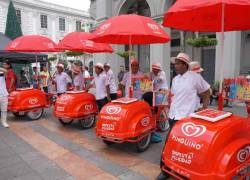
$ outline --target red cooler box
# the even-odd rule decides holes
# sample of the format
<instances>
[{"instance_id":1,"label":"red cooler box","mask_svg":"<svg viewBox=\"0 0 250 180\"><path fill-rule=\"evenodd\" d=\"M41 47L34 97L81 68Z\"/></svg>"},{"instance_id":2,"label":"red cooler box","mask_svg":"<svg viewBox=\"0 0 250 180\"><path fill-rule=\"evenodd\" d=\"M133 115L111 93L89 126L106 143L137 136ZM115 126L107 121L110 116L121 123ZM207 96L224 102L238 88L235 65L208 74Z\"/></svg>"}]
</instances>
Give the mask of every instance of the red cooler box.
<instances>
[{"instance_id":1,"label":"red cooler box","mask_svg":"<svg viewBox=\"0 0 250 180\"><path fill-rule=\"evenodd\" d=\"M184 119L176 123L170 134L162 155L162 164L163 162L162 170L178 178L183 179L202 180L200 179L211 180L219 180L240 179L244 177L250 176L250 120L248 119L233 115L230 113L209 109L193 114L191 118Z\"/></svg>"}]
</instances>

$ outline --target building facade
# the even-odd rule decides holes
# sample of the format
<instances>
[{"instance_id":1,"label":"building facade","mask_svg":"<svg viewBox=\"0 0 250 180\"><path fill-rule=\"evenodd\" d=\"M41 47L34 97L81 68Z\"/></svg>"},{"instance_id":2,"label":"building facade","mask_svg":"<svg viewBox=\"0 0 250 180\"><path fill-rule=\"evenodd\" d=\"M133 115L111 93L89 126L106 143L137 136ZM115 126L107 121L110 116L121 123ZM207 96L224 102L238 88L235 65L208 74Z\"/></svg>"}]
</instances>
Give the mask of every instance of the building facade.
<instances>
[{"instance_id":1,"label":"building facade","mask_svg":"<svg viewBox=\"0 0 250 180\"><path fill-rule=\"evenodd\" d=\"M90 18L89 13L84 11L70 8L46 2L39 0L13 0L14 7L15 7L18 20L20 22L22 29L23 35L33 34L37 34L46 36L52 39L57 42L63 38L67 33L75 31L88 31L92 26L93 22ZM5 32L6 20L8 10L9 0L0 0L0 32Z\"/></svg>"},{"instance_id":2,"label":"building facade","mask_svg":"<svg viewBox=\"0 0 250 180\"><path fill-rule=\"evenodd\" d=\"M148 72L150 69L150 65L155 62L160 62L163 66L163 68L166 72L169 82L171 78L172 67L171 69L170 59L175 56L181 51L187 52L193 60L199 61L205 70L203 74L204 78L210 83L219 79L221 68L221 53L220 48L221 46L220 33L200 33L177 31L179 30L164 28L172 38L171 42L164 44L140 45L134 45L132 49L136 51L136 55L140 62L140 67L142 71ZM96 20L95 26L97 26L108 18L122 14L129 14L134 13L146 16L151 17L157 22L162 23L163 14L168 10L175 1L176 0L91 0L91 4L89 12L91 17ZM232 77L237 76L240 74L244 74L250 70L250 62L249 58L250 52L250 31L244 31L240 32L229 32L225 33L225 43L224 51L225 53L224 68L223 77ZM218 44L215 46L203 48L194 48L186 44L186 39L189 37L195 37L197 34L217 38ZM119 65L127 65L129 64L117 55L111 54L99 54L95 56L96 60L101 61L107 61L111 63L115 72L119 71ZM129 48L125 45L114 45L113 48L117 51L123 51Z\"/></svg>"}]
</instances>

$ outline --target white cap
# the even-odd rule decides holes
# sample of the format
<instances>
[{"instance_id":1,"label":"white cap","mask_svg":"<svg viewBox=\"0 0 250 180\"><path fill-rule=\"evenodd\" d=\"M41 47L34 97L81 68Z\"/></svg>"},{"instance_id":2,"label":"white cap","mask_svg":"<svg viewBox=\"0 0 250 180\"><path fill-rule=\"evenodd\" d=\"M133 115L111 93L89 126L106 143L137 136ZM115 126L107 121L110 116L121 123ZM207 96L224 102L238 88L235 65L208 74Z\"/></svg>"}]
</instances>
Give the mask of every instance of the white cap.
<instances>
[{"instance_id":1,"label":"white cap","mask_svg":"<svg viewBox=\"0 0 250 180\"><path fill-rule=\"evenodd\" d=\"M96 65L94 66L99 68L104 69L104 65L103 64L98 62L99 63L94 64Z\"/></svg>"}]
</instances>

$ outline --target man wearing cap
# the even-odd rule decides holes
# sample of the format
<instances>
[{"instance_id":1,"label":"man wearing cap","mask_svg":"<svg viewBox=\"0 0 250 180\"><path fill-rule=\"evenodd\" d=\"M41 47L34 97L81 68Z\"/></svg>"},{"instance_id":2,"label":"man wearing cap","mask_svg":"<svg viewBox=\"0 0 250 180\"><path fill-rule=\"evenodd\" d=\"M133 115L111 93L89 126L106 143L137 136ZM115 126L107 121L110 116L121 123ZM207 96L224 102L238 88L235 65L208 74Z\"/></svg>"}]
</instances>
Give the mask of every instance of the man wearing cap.
<instances>
[{"instance_id":1,"label":"man wearing cap","mask_svg":"<svg viewBox=\"0 0 250 180\"><path fill-rule=\"evenodd\" d=\"M115 77L113 71L112 71L109 63L105 63L104 65L104 69L108 79L109 83L110 92L110 96L111 100L113 100L117 99L117 88L115 80Z\"/></svg>"},{"instance_id":2,"label":"man wearing cap","mask_svg":"<svg viewBox=\"0 0 250 180\"><path fill-rule=\"evenodd\" d=\"M177 74L177 76L173 79L172 84L171 92L173 95L169 113L169 118L170 132L174 125L177 121L189 116L196 110L197 100L197 94L201 97L203 101L203 107L200 109L207 109L209 102L209 97L210 93L209 91L210 85L204 80L200 74L190 71L189 72L189 67L191 60L187 54L183 53L179 53L177 57L173 59L174 66ZM168 175L162 171L160 175L156 178L159 180L166 179ZM167 136L166 141L169 140Z\"/></svg>"},{"instance_id":3,"label":"man wearing cap","mask_svg":"<svg viewBox=\"0 0 250 180\"><path fill-rule=\"evenodd\" d=\"M142 78L144 77L144 74L140 71L139 70L139 63L134 57L131 61L131 71L125 73L123 79L120 83L120 85L125 86L125 96L128 97L129 97L129 93L131 84L131 79ZM136 91L137 92L133 92L133 97L139 99L143 98L142 97L142 92ZM120 89L122 89L121 86Z\"/></svg>"},{"instance_id":4,"label":"man wearing cap","mask_svg":"<svg viewBox=\"0 0 250 180\"><path fill-rule=\"evenodd\" d=\"M165 73L161 68L161 64L159 63L154 63L152 66L152 72L150 74L150 80L152 80L153 81L154 91L157 91L168 90L168 86L166 78L166 74ZM152 106L153 93L152 92L148 92L143 95L143 99L147 102Z\"/></svg>"},{"instance_id":5,"label":"man wearing cap","mask_svg":"<svg viewBox=\"0 0 250 180\"><path fill-rule=\"evenodd\" d=\"M104 71L104 67L102 63L96 63L95 67L95 71L96 75L91 83L86 89L87 90L88 90L92 87L95 86L96 91L95 94L97 104L99 111L100 111L105 104L110 100L110 94L109 81L107 76Z\"/></svg>"},{"instance_id":6,"label":"man wearing cap","mask_svg":"<svg viewBox=\"0 0 250 180\"><path fill-rule=\"evenodd\" d=\"M74 90L78 91L82 91L84 87L84 79L81 69L82 69L80 64L76 62L74 64L73 62L72 71L74 75L73 83L74 87Z\"/></svg>"},{"instance_id":7,"label":"man wearing cap","mask_svg":"<svg viewBox=\"0 0 250 180\"><path fill-rule=\"evenodd\" d=\"M71 78L64 72L64 66L63 64L59 64L55 67L57 67L57 71L53 79L53 81L56 85L56 89L57 93L58 96L66 92L67 90L67 85L72 82Z\"/></svg>"}]
</instances>

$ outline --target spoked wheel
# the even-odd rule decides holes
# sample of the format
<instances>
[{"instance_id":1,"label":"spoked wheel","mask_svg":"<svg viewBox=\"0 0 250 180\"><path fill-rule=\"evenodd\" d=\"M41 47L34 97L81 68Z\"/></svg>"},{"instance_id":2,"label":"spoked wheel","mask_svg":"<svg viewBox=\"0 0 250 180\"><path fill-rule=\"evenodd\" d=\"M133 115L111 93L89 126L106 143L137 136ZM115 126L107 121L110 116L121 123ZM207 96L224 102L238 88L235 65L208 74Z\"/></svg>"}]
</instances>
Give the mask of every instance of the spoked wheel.
<instances>
[{"instance_id":1,"label":"spoked wheel","mask_svg":"<svg viewBox=\"0 0 250 180\"><path fill-rule=\"evenodd\" d=\"M36 120L40 119L43 114L44 110L43 108L38 108L40 109L35 109L31 111L30 110L27 114L27 117L32 120Z\"/></svg>"},{"instance_id":2,"label":"spoked wheel","mask_svg":"<svg viewBox=\"0 0 250 180\"><path fill-rule=\"evenodd\" d=\"M159 120L158 125L160 131L164 132L168 130L170 126L169 125L168 117L165 111L166 110L161 110L160 117L159 118L160 122Z\"/></svg>"},{"instance_id":3,"label":"spoked wheel","mask_svg":"<svg viewBox=\"0 0 250 180\"><path fill-rule=\"evenodd\" d=\"M26 116L26 112L13 112L13 115L16 117L20 117L18 118L25 117Z\"/></svg>"},{"instance_id":4,"label":"spoked wheel","mask_svg":"<svg viewBox=\"0 0 250 180\"><path fill-rule=\"evenodd\" d=\"M91 128L95 122L95 116L92 116L85 118L81 120L79 120L79 122L82 128L84 129Z\"/></svg>"},{"instance_id":5,"label":"spoked wheel","mask_svg":"<svg viewBox=\"0 0 250 180\"><path fill-rule=\"evenodd\" d=\"M151 139L151 132L150 134L141 139L140 141L136 142L136 147L138 152L143 152L149 147Z\"/></svg>"},{"instance_id":6,"label":"spoked wheel","mask_svg":"<svg viewBox=\"0 0 250 180\"><path fill-rule=\"evenodd\" d=\"M108 141L103 139L103 141L106 145L110 146L110 145L114 144L114 142Z\"/></svg>"},{"instance_id":7,"label":"spoked wheel","mask_svg":"<svg viewBox=\"0 0 250 180\"><path fill-rule=\"evenodd\" d=\"M58 119L61 124L65 126L68 125L69 125L74 121L72 120L68 120Z\"/></svg>"}]
</instances>

